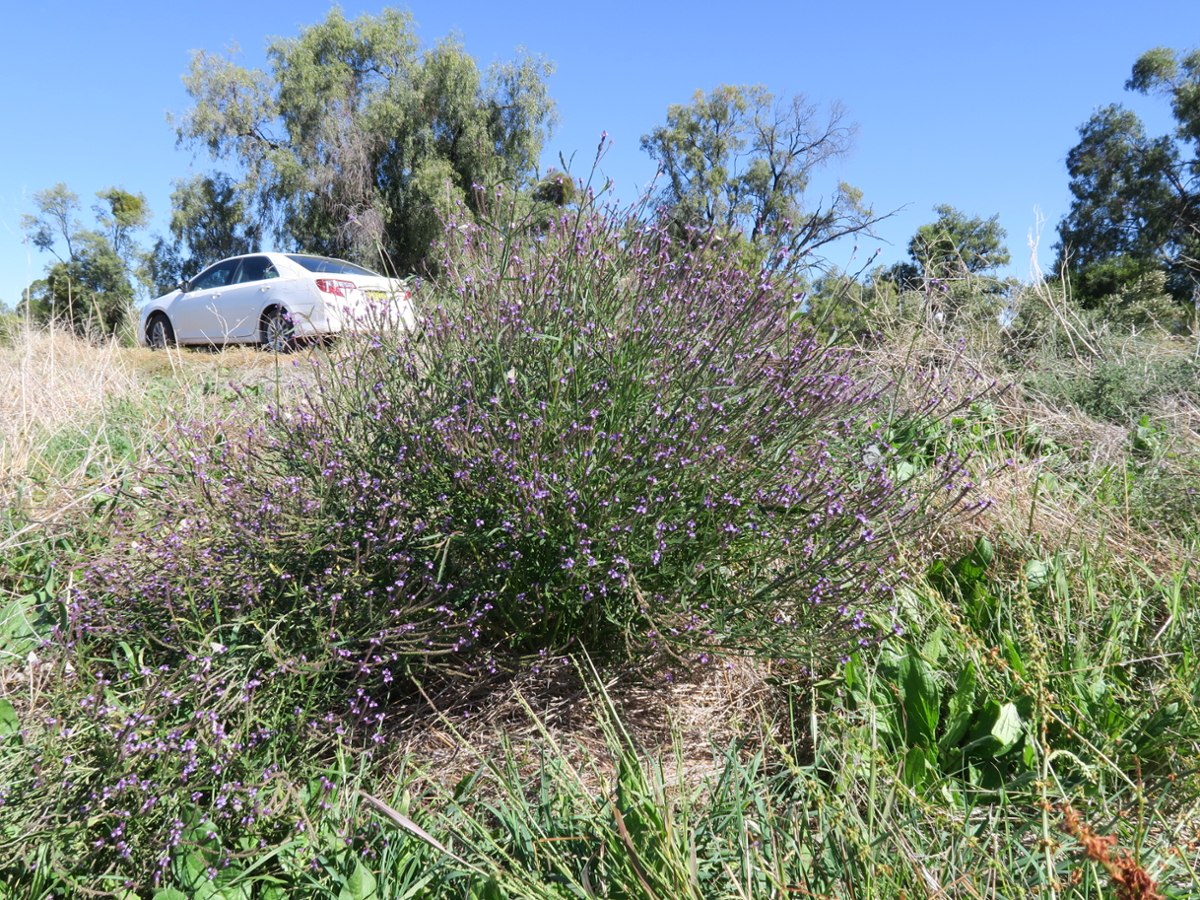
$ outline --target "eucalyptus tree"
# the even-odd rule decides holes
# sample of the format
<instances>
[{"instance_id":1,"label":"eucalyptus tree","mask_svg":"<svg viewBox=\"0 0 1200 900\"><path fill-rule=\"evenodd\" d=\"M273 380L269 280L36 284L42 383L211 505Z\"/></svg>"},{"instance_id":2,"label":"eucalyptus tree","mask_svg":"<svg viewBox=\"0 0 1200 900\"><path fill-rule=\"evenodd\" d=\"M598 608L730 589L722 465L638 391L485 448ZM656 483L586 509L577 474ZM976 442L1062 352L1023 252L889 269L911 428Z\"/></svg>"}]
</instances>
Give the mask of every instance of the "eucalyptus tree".
<instances>
[{"instance_id":1,"label":"eucalyptus tree","mask_svg":"<svg viewBox=\"0 0 1200 900\"><path fill-rule=\"evenodd\" d=\"M908 250L911 261L931 277L946 280L985 274L1008 264L1011 257L1004 243L1007 233L999 223L998 214L986 219L979 217L970 217L952 206L944 204L934 207L938 219L919 228L909 243Z\"/></svg>"},{"instance_id":2,"label":"eucalyptus tree","mask_svg":"<svg viewBox=\"0 0 1200 900\"><path fill-rule=\"evenodd\" d=\"M641 137L641 148L657 160L664 181L659 200L679 227L726 233L748 241L763 264L777 270L810 261L814 252L835 239L870 229L879 219L863 201L862 192L840 181L830 196L813 202L806 196L815 173L850 153L857 129L839 104L823 108L799 94L780 101L762 85L720 85L711 92L696 91L690 103L669 106L665 122Z\"/></svg>"},{"instance_id":3,"label":"eucalyptus tree","mask_svg":"<svg viewBox=\"0 0 1200 900\"><path fill-rule=\"evenodd\" d=\"M555 123L555 108L545 86L553 64L521 51L512 61L495 63L484 72L453 35L426 49L416 38L412 16L395 8L349 20L336 8L321 22L303 29L298 37L272 40L267 46L269 71L245 68L226 56L195 52L184 83L195 105L175 121L178 142L230 166L235 195L258 234L287 246L379 263L381 254L402 270L422 266L445 216L460 206L478 212L483 187L524 183L535 173L540 152ZM193 218L181 205L175 211L184 217L177 242L189 242Z\"/></svg>"},{"instance_id":4,"label":"eucalyptus tree","mask_svg":"<svg viewBox=\"0 0 1200 900\"><path fill-rule=\"evenodd\" d=\"M1078 295L1087 303L1095 303L1148 273L1161 270L1175 299L1188 303L1200 301L1200 49L1181 53L1160 46L1142 55L1134 65L1125 89L1143 94L1160 96L1168 100L1176 126L1172 134L1151 136L1138 115L1120 105L1104 106L1079 128L1080 141L1066 157L1073 203L1058 228L1060 262L1074 278Z\"/></svg>"},{"instance_id":5,"label":"eucalyptus tree","mask_svg":"<svg viewBox=\"0 0 1200 900\"><path fill-rule=\"evenodd\" d=\"M226 173L220 172L176 180L171 197L172 209L169 227L170 237L159 237L147 258L148 275L158 294L163 294L174 288L180 281L192 277L208 264L220 259L261 250L261 226L248 218L245 201L239 192L237 183Z\"/></svg>"},{"instance_id":6,"label":"eucalyptus tree","mask_svg":"<svg viewBox=\"0 0 1200 900\"><path fill-rule=\"evenodd\" d=\"M969 216L947 203L933 207L938 219L919 227L908 243L908 260L896 263L880 275L903 288L921 289L931 282L945 283L965 280L991 273L1011 262L1010 254L1004 242L1008 232L999 224L998 214L987 218Z\"/></svg>"},{"instance_id":7,"label":"eucalyptus tree","mask_svg":"<svg viewBox=\"0 0 1200 900\"><path fill-rule=\"evenodd\" d=\"M80 334L112 334L119 329L135 296L140 252L134 234L146 225L151 213L144 196L113 187L96 193L99 202L92 206L98 228L86 228L79 216L82 206L79 196L63 183L33 194L34 213L22 216L22 227L31 243L56 258L46 268L45 276L28 286L21 308L37 321L62 323Z\"/></svg>"}]
</instances>

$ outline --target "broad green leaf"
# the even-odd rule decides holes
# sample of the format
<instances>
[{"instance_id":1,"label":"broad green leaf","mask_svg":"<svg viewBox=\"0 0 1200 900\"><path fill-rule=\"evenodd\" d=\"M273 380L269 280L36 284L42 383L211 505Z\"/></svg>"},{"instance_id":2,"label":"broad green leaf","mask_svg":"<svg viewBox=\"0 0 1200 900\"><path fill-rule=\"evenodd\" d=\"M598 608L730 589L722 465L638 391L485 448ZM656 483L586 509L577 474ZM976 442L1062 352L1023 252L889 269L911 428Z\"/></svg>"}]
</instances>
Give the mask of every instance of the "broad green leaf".
<instances>
[{"instance_id":1,"label":"broad green leaf","mask_svg":"<svg viewBox=\"0 0 1200 900\"><path fill-rule=\"evenodd\" d=\"M853 653L842 670L844 688L858 699L862 699L863 695L861 690L862 678L862 665L859 653Z\"/></svg>"},{"instance_id":2,"label":"broad green leaf","mask_svg":"<svg viewBox=\"0 0 1200 900\"><path fill-rule=\"evenodd\" d=\"M1048 581L1052 572L1052 568L1050 564L1042 560L1029 560L1025 566L1025 576L1027 585L1031 589L1037 589L1045 585Z\"/></svg>"},{"instance_id":3,"label":"broad green leaf","mask_svg":"<svg viewBox=\"0 0 1200 900\"><path fill-rule=\"evenodd\" d=\"M23 654L25 646L38 640L38 635L30 620L31 614L37 599L35 595L18 598L10 602L0 610L0 646L6 646L13 651Z\"/></svg>"},{"instance_id":4,"label":"broad green leaf","mask_svg":"<svg viewBox=\"0 0 1200 900\"><path fill-rule=\"evenodd\" d=\"M184 867L193 885L201 880L208 880L208 863L204 857L198 852L193 851L187 854L184 863Z\"/></svg>"},{"instance_id":5,"label":"broad green leaf","mask_svg":"<svg viewBox=\"0 0 1200 900\"><path fill-rule=\"evenodd\" d=\"M208 875L209 864L201 853L193 851L188 854L184 861L185 875L184 881L189 893L189 900L245 900L248 896L244 885L232 885L228 882L237 876L239 870L227 869L220 870L217 879L210 879Z\"/></svg>"},{"instance_id":6,"label":"broad green leaf","mask_svg":"<svg viewBox=\"0 0 1200 900\"><path fill-rule=\"evenodd\" d=\"M927 768L927 751L918 747L911 747L905 755L904 762L903 782L913 788L920 785L926 780Z\"/></svg>"},{"instance_id":7,"label":"broad green leaf","mask_svg":"<svg viewBox=\"0 0 1200 900\"><path fill-rule=\"evenodd\" d=\"M1016 704L1010 702L1002 705L995 701L989 701L982 712L967 749L975 756L984 758L1001 756L1013 747L1020 739L1025 729Z\"/></svg>"},{"instance_id":8,"label":"broad green leaf","mask_svg":"<svg viewBox=\"0 0 1200 900\"><path fill-rule=\"evenodd\" d=\"M939 716L940 693L931 670L915 646L910 646L907 654L901 660L899 666L899 688L907 742L909 746L933 747Z\"/></svg>"},{"instance_id":9,"label":"broad green leaf","mask_svg":"<svg viewBox=\"0 0 1200 900\"><path fill-rule=\"evenodd\" d=\"M942 627L938 626L924 644L921 651L924 658L931 661L936 662L941 659L944 649L944 643L943 639L944 631Z\"/></svg>"},{"instance_id":10,"label":"broad green leaf","mask_svg":"<svg viewBox=\"0 0 1200 900\"><path fill-rule=\"evenodd\" d=\"M175 888L169 887L158 890L153 896L153 900L191 900L186 894Z\"/></svg>"},{"instance_id":11,"label":"broad green leaf","mask_svg":"<svg viewBox=\"0 0 1200 900\"><path fill-rule=\"evenodd\" d=\"M947 752L956 747L966 733L975 712L975 700L976 680L975 665L973 661L967 663L957 680L954 693L949 700L947 728L939 744L943 752Z\"/></svg>"},{"instance_id":12,"label":"broad green leaf","mask_svg":"<svg viewBox=\"0 0 1200 900\"><path fill-rule=\"evenodd\" d=\"M190 900L212 900L217 888L208 877L208 864L200 853L194 851L187 854L183 862L184 874L182 880L184 885L190 893Z\"/></svg>"},{"instance_id":13,"label":"broad green leaf","mask_svg":"<svg viewBox=\"0 0 1200 900\"><path fill-rule=\"evenodd\" d=\"M992 736L998 741L1000 746L995 753L996 756L1002 755L1014 746L1021 737L1024 731L1024 726L1015 703L1006 703L1001 707L999 715L991 730Z\"/></svg>"},{"instance_id":14,"label":"broad green leaf","mask_svg":"<svg viewBox=\"0 0 1200 900\"><path fill-rule=\"evenodd\" d=\"M377 898L377 885L375 876L360 860L356 860L354 870L344 883L339 895L339 900L370 900L370 898Z\"/></svg>"},{"instance_id":15,"label":"broad green leaf","mask_svg":"<svg viewBox=\"0 0 1200 900\"><path fill-rule=\"evenodd\" d=\"M4 699L0 699L0 735L4 735L16 733L20 727L19 719L15 709L9 701Z\"/></svg>"},{"instance_id":16,"label":"broad green leaf","mask_svg":"<svg viewBox=\"0 0 1200 900\"><path fill-rule=\"evenodd\" d=\"M990 543L986 538L980 537L971 552L957 561L951 566L951 570L960 585L965 588L970 587L983 581L987 570L990 566L994 558L994 551Z\"/></svg>"},{"instance_id":17,"label":"broad green leaf","mask_svg":"<svg viewBox=\"0 0 1200 900\"><path fill-rule=\"evenodd\" d=\"M494 875L481 882L476 881L471 885L468 896L480 900L503 900L505 894L501 889L496 877Z\"/></svg>"}]
</instances>

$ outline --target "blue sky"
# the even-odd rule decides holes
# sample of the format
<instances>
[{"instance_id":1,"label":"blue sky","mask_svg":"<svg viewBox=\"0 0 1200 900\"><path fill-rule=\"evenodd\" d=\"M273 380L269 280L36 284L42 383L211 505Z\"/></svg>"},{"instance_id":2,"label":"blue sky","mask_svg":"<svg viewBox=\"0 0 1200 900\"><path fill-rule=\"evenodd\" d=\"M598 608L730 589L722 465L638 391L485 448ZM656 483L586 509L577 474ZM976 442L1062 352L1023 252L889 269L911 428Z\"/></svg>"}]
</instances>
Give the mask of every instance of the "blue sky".
<instances>
[{"instance_id":1,"label":"blue sky","mask_svg":"<svg viewBox=\"0 0 1200 900\"><path fill-rule=\"evenodd\" d=\"M833 248L829 262L855 268L877 249L886 263L902 257L908 238L944 202L972 215L999 215L1013 256L1012 275L1029 277L1029 239L1042 221L1039 257L1044 268L1053 260L1054 227L1069 205L1065 159L1081 123L1099 106L1119 101L1139 111L1156 134L1171 127L1164 101L1125 94L1122 86L1136 57L1153 46L1200 47L1200 3L1190 0L1091 3L1017 0L999 4L935 2L747 2L611 0L600 4L551 4L521 0L415 0L408 6L427 45L455 30L482 64L511 58L519 45L556 62L549 84L562 121L542 160L553 166L560 152L586 164L604 131L613 141L601 165L621 200L633 201L654 174L655 163L639 149L639 137L664 120L667 107L720 84L763 84L780 97L802 92L815 102L841 101L860 129L854 152L827 174L861 188L878 213L899 210L854 252L851 246ZM325 17L331 7L325 0L207 0L203 3L138 0L27 0L5 8L6 46L0 64L5 123L0 149L0 304L14 307L27 281L40 275L49 257L21 241L20 220L35 192L64 181L90 205L96 191L112 186L146 194L154 214L149 233L166 232L172 179L213 167L207 159L176 148L165 114L189 107L181 79L193 51L241 46L243 65L262 66L267 38L292 35ZM348 16L379 12L385 4L349 0L342 6Z\"/></svg>"}]
</instances>

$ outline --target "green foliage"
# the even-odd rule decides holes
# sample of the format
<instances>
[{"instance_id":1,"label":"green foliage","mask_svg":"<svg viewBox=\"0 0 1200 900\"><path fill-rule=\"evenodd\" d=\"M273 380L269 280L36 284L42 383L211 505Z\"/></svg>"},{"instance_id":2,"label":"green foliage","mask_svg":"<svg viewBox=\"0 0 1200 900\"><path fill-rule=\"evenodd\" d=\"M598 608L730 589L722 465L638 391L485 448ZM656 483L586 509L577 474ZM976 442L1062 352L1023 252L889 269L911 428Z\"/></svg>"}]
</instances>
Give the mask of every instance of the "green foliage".
<instances>
[{"instance_id":1,"label":"green foliage","mask_svg":"<svg viewBox=\"0 0 1200 900\"><path fill-rule=\"evenodd\" d=\"M1177 124L1176 134L1150 138L1137 115L1118 105L1105 106L1080 128L1080 142L1069 152L1067 163L1073 198L1071 209L1059 226L1059 258L1077 280L1080 299L1086 307L1121 287L1111 283L1111 260L1121 260L1138 275L1159 268L1166 274L1170 293L1178 303L1193 304L1200 293L1200 204L1196 200L1197 158L1200 140L1200 52L1178 53L1161 47L1145 53L1135 64L1125 89L1167 97ZM1101 282L1096 291L1091 281Z\"/></svg>"},{"instance_id":2,"label":"green foliage","mask_svg":"<svg viewBox=\"0 0 1200 900\"><path fill-rule=\"evenodd\" d=\"M1190 313L1174 301L1167 292L1167 274L1160 270L1152 270L1126 280L1118 286L1114 293L1100 297L1096 305L1104 317L1117 324L1138 327L1158 326L1164 330L1174 332L1194 318L1194 310Z\"/></svg>"},{"instance_id":3,"label":"green foliage","mask_svg":"<svg viewBox=\"0 0 1200 900\"><path fill-rule=\"evenodd\" d=\"M454 37L423 51L416 39L410 15L395 8L349 20L335 8L323 22L304 28L298 38L276 40L267 47L271 71L248 70L227 59L201 51L195 54L185 84L196 105L176 122L179 142L232 164L242 175L228 208L240 203L253 223L252 242L269 233L282 245L379 264L382 253L401 269L421 268L446 216L463 203L473 209L477 186L519 185L535 171L542 145L556 119L544 82L553 66L543 59L523 55L483 72ZM177 207L188 242L198 221L181 196ZM236 241L235 218L221 216L218 243ZM209 179L224 189L220 175Z\"/></svg>"},{"instance_id":4,"label":"green foliage","mask_svg":"<svg viewBox=\"0 0 1200 900\"><path fill-rule=\"evenodd\" d=\"M1069 402L1095 418L1126 426L1136 422L1146 411L1161 405L1171 395L1200 401L1200 364L1186 357L1150 358L1136 356L1114 357L1096 361L1087 369L1078 366L1034 372L1027 376L1024 382L1027 388L1049 398L1055 402Z\"/></svg>"},{"instance_id":5,"label":"green foliage","mask_svg":"<svg viewBox=\"0 0 1200 900\"><path fill-rule=\"evenodd\" d=\"M126 263L118 256L104 237L93 231L75 235L77 253L71 260L55 262L48 267L45 277L34 282L29 288L23 304L35 322L65 324L81 336L108 335L115 334L126 320L134 292Z\"/></svg>"},{"instance_id":6,"label":"green foliage","mask_svg":"<svg viewBox=\"0 0 1200 900\"><path fill-rule=\"evenodd\" d=\"M910 638L887 647L869 669L864 654L857 654L846 667L843 683L850 709L875 711L879 738L901 759L904 783L923 793L966 793L980 797L1015 788L1031 777L1031 755L1026 746L1031 707L1026 698L1013 691L988 695L995 688L980 680L979 667L943 628L938 627L921 643ZM930 574L931 581L963 601L972 622L982 606L992 601L985 588L994 554L991 545L982 538L970 553L951 565L935 564ZM945 671L946 664L962 666L952 679Z\"/></svg>"},{"instance_id":7,"label":"green foliage","mask_svg":"<svg viewBox=\"0 0 1200 900\"><path fill-rule=\"evenodd\" d=\"M80 208L79 196L69 189L65 183L59 183L53 187L36 193L33 199L39 214L22 214L22 227L32 242L39 250L53 252L60 260L64 259L55 249L60 236L66 244L67 259L73 257L72 240L81 227L75 214Z\"/></svg>"},{"instance_id":8,"label":"green foliage","mask_svg":"<svg viewBox=\"0 0 1200 900\"><path fill-rule=\"evenodd\" d=\"M814 321L822 331L831 335L845 335L858 340L871 340L899 322L915 320L923 306L923 298L908 293L902 294L893 280L881 277L883 269L879 266L865 278L853 276L834 267L813 280L806 297Z\"/></svg>"},{"instance_id":9,"label":"green foliage","mask_svg":"<svg viewBox=\"0 0 1200 900\"><path fill-rule=\"evenodd\" d=\"M1178 138L1189 141L1200 147L1200 50L1195 49L1178 53L1170 48L1160 46L1149 51L1136 61L1125 88L1144 94L1158 94L1169 99L1173 116L1178 123Z\"/></svg>"},{"instance_id":10,"label":"green foliage","mask_svg":"<svg viewBox=\"0 0 1200 900\"><path fill-rule=\"evenodd\" d=\"M172 210L170 226L171 241L160 237L147 257L148 274L157 294L164 294L175 288L178 283L199 273L205 266L225 258L260 250L261 226L247 220L245 203L231 177L221 172L211 175L198 175L189 180L177 181L171 196Z\"/></svg>"},{"instance_id":11,"label":"green foliage","mask_svg":"<svg viewBox=\"0 0 1200 900\"><path fill-rule=\"evenodd\" d=\"M572 205L576 201L578 193L575 183L569 173L550 171L536 186L531 193L531 199L540 203L547 203L559 208Z\"/></svg>"},{"instance_id":12,"label":"green foliage","mask_svg":"<svg viewBox=\"0 0 1200 900\"><path fill-rule=\"evenodd\" d=\"M835 104L825 113L800 94L779 102L764 86L720 85L708 94L698 90L689 105L670 105L665 123L641 137L641 148L656 160L665 179L660 198L679 228L728 237L744 235L768 268L789 270L807 265L814 250L842 236L867 231L877 220L857 189L841 182L833 197L811 209L804 199L814 173L850 152L856 128L845 121L846 112Z\"/></svg>"},{"instance_id":13,"label":"green foliage","mask_svg":"<svg viewBox=\"0 0 1200 900\"><path fill-rule=\"evenodd\" d=\"M921 278L947 282L955 281L989 272L1010 263L1010 255L1003 242L1007 232L998 224L998 214L986 220L979 217L969 217L950 205L939 205L933 209L939 215L936 221L920 227L907 246L912 264Z\"/></svg>"},{"instance_id":14,"label":"green foliage","mask_svg":"<svg viewBox=\"0 0 1200 900\"><path fill-rule=\"evenodd\" d=\"M22 332L26 325L18 313L0 310L0 347L7 347L12 345Z\"/></svg>"},{"instance_id":15,"label":"green foliage","mask_svg":"<svg viewBox=\"0 0 1200 900\"><path fill-rule=\"evenodd\" d=\"M62 323L82 336L116 334L124 322L135 295L134 279L138 252L132 234L145 226L150 214L144 196L112 188L97 193L102 202L94 207L99 230L84 229L75 214L80 207L78 196L62 184L35 194L33 200L39 214L23 216L23 226L38 249L51 252L58 260L48 266L45 277L34 282L23 297L21 307L36 323Z\"/></svg>"},{"instance_id":16,"label":"green foliage","mask_svg":"<svg viewBox=\"0 0 1200 900\"><path fill-rule=\"evenodd\" d=\"M1084 265L1069 273L1072 294L1082 308L1093 309L1105 306L1104 299L1117 297L1132 283L1160 272L1152 258L1134 256L1127 253L1123 253L1104 258Z\"/></svg>"},{"instance_id":17,"label":"green foliage","mask_svg":"<svg viewBox=\"0 0 1200 900\"><path fill-rule=\"evenodd\" d=\"M102 202L93 208L101 228L115 254L129 263L135 255L136 247L133 242L133 232L144 228L147 224L151 214L144 195L130 193L118 188L110 188L96 193Z\"/></svg>"},{"instance_id":18,"label":"green foliage","mask_svg":"<svg viewBox=\"0 0 1200 900\"><path fill-rule=\"evenodd\" d=\"M996 331L1002 319L1009 319L1019 289L1014 279L1000 280L980 275L968 275L952 281L920 278L913 264L901 263L886 267L880 266L854 277L834 268L813 281L807 299L818 327L828 333L842 335L876 346L918 328L946 332L957 325Z\"/></svg>"},{"instance_id":19,"label":"green foliage","mask_svg":"<svg viewBox=\"0 0 1200 900\"><path fill-rule=\"evenodd\" d=\"M1142 778L1161 778L1164 787L1188 768L1188 749L1200 741L1195 656L1190 648L1171 660L1161 655L1186 648L1200 622L1187 609L1195 590L1187 587L1186 569L1162 578L1113 575L1086 558L1073 568L1062 555L1046 558L1030 548L1006 547L999 553L981 538L968 553L951 565L936 564L928 575L934 595L917 588L906 610L922 621L911 634L877 654L856 654L827 701L833 709L844 708L849 722L868 726L882 753L897 761L903 783L930 801L968 809L982 805L1037 804L1046 791L1069 802L1117 796Z\"/></svg>"},{"instance_id":20,"label":"green foliage","mask_svg":"<svg viewBox=\"0 0 1200 900\"><path fill-rule=\"evenodd\" d=\"M1003 242L1007 232L999 226L997 215L987 219L971 217L948 205L934 207L939 219L920 227L908 244L909 259L872 272L868 283L878 297L887 289L896 299L876 322L876 327L885 331L903 321L916 322L943 329L962 320L995 321L1006 315L1015 283L1013 279L1001 280L989 274L995 269L1008 264L1010 256Z\"/></svg>"}]
</instances>

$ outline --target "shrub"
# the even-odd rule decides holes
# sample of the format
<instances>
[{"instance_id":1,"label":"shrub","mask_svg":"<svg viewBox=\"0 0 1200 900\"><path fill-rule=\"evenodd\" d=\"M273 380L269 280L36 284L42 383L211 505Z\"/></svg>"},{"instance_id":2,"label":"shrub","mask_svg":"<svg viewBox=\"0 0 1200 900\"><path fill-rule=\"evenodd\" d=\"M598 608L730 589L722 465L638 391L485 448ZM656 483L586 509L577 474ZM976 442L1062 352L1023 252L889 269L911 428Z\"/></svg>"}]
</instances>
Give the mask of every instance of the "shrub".
<instances>
[{"instance_id":1,"label":"shrub","mask_svg":"<svg viewBox=\"0 0 1200 900\"><path fill-rule=\"evenodd\" d=\"M1194 401L1197 397L1197 380L1200 370L1195 361L1186 357L1159 355L1155 357L1144 356L1116 357L1097 361L1089 371L1075 367L1049 366L1045 371L1035 371L1025 379L1027 387L1056 403L1069 402L1094 418L1122 425L1131 425L1144 413L1161 405L1168 397L1175 396Z\"/></svg>"},{"instance_id":2,"label":"shrub","mask_svg":"<svg viewBox=\"0 0 1200 900\"><path fill-rule=\"evenodd\" d=\"M17 314L0 309L0 347L8 347L13 345L23 329L24 322Z\"/></svg>"},{"instance_id":3,"label":"shrub","mask_svg":"<svg viewBox=\"0 0 1200 900\"><path fill-rule=\"evenodd\" d=\"M225 440L208 445L200 431L182 432L137 515L126 517L120 551L92 566L74 600L77 632L150 633L160 644L182 651L191 635L224 642L222 630L254 628L288 666L321 659L378 685L410 667L443 661L480 670L582 650L612 664L662 651L687 664L721 651L829 660L877 637L899 572L892 558L893 541L958 505L967 488L953 460L937 459L929 476L902 484L884 442L884 415L850 353L817 343L788 287L749 274L719 243L694 239L683 250L660 228L606 213L574 211L540 228L513 220L489 229L451 222L441 281L421 288L425 317L414 335L364 337L339 358L314 357L312 390L296 409L279 408L253 429L224 425Z\"/></svg>"}]
</instances>

